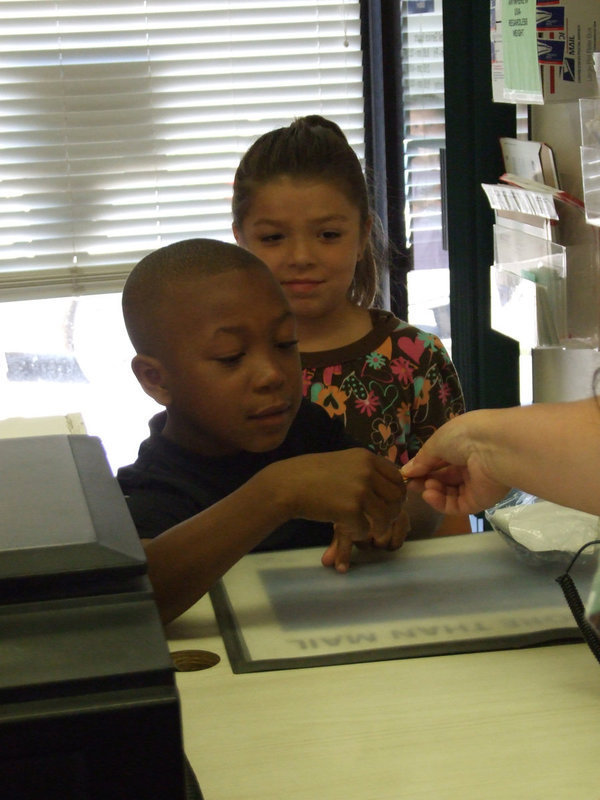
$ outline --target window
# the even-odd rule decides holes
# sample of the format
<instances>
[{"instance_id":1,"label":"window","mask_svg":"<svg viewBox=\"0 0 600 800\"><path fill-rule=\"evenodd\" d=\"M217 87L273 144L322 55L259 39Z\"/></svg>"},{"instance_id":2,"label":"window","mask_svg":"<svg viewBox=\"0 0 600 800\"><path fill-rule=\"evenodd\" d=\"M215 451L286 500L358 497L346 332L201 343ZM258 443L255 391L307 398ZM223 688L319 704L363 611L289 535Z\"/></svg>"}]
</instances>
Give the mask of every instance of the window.
<instances>
[{"instance_id":1,"label":"window","mask_svg":"<svg viewBox=\"0 0 600 800\"><path fill-rule=\"evenodd\" d=\"M404 0L402 20L403 40L403 88L405 119L404 128L405 150L405 176L407 200L406 214L407 234L413 247L416 268L448 268L447 252L443 249L442 224L442 204L440 170L440 151L444 148L445 138L442 0L424 2L412 2Z\"/></svg>"},{"instance_id":2,"label":"window","mask_svg":"<svg viewBox=\"0 0 600 800\"><path fill-rule=\"evenodd\" d=\"M230 240L230 187L239 158L257 135L306 113L322 113L340 124L361 159L364 151L362 72L359 3L298 0L281 4L275 0L228 2L190 0L110 0L96 6L84 0L25 0L0 7L0 300L0 417L59 414L81 410L89 432L101 436L113 467L133 459L149 415L159 408L145 397L129 371L130 347L122 327L118 293L130 269L148 251L177 240L199 235Z\"/></svg>"},{"instance_id":3,"label":"window","mask_svg":"<svg viewBox=\"0 0 600 800\"><path fill-rule=\"evenodd\" d=\"M402 12L402 44L406 202L405 215L408 244L412 247L414 268L408 275L409 319L413 324L440 335L450 350L449 289L448 259L443 240L442 213L442 188L440 155L445 143L444 83L442 0L401 0Z\"/></svg>"},{"instance_id":4,"label":"window","mask_svg":"<svg viewBox=\"0 0 600 800\"><path fill-rule=\"evenodd\" d=\"M409 321L426 330L430 330L441 336L449 351L451 347L448 253L445 247L443 226L442 167L441 159L445 150L444 44L443 23L443 0L401 0L405 169L405 183L406 199L405 218L408 244L412 247L414 269L408 273ZM527 139L527 107L519 104L516 108L518 135Z\"/></svg>"}]
</instances>

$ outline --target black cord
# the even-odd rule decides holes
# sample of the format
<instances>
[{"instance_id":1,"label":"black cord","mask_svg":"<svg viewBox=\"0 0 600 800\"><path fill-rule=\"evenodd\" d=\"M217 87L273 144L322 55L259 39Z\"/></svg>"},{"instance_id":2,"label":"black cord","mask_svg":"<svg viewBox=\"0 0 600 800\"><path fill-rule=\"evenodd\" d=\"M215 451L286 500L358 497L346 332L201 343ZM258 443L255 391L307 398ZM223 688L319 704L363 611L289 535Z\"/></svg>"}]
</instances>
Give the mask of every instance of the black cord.
<instances>
[{"instance_id":1,"label":"black cord","mask_svg":"<svg viewBox=\"0 0 600 800\"><path fill-rule=\"evenodd\" d=\"M600 663L600 639L595 629L587 620L585 608L578 591L569 573L571 569L582 552L587 548L596 544L600 544L600 540L592 540L581 547L574 556L571 561L564 574L555 579L559 585L560 585L568 605L587 644L599 663Z\"/></svg>"},{"instance_id":2,"label":"black cord","mask_svg":"<svg viewBox=\"0 0 600 800\"><path fill-rule=\"evenodd\" d=\"M597 540L592 540L588 542L581 547L579 549L575 554L572 559L567 568L565 574L568 574L572 568L574 564L584 550L591 546L596 544L600 544L600 539L595 539Z\"/></svg>"}]
</instances>

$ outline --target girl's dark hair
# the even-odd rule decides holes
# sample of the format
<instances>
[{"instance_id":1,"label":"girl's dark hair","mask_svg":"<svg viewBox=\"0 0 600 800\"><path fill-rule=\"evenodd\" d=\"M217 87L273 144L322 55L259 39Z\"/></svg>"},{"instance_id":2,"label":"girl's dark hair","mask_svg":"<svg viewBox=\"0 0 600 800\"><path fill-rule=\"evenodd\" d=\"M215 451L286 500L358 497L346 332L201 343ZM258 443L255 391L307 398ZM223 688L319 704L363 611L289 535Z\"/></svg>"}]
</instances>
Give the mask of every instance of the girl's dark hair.
<instances>
[{"instance_id":1,"label":"girl's dark hair","mask_svg":"<svg viewBox=\"0 0 600 800\"><path fill-rule=\"evenodd\" d=\"M240 230L251 206L255 191L265 184L283 175L296 179L313 179L334 184L359 211L362 229L372 220L371 234L363 255L356 267L352 284L349 291L349 298L358 305L366 307L372 305L378 293L380 274L385 262L386 248L381 225L371 208L367 183L357 156L344 134L337 124L318 115L311 115L296 119L291 125L270 131L257 139L243 157L236 171L233 186L232 211L234 225Z\"/></svg>"}]
</instances>

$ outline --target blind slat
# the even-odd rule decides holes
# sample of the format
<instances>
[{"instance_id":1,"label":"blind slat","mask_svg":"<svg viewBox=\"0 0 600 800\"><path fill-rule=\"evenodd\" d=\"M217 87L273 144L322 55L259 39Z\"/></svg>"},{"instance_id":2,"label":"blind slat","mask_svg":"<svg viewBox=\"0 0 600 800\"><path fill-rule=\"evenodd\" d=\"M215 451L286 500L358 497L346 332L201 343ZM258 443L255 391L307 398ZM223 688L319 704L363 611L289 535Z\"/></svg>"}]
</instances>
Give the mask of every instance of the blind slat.
<instances>
[{"instance_id":1,"label":"blind slat","mask_svg":"<svg viewBox=\"0 0 600 800\"><path fill-rule=\"evenodd\" d=\"M108 0L99 6L88 2L19 0L0 4L0 297L5 300L119 290L131 267L148 251L176 240L200 235L232 241L230 201L233 175L241 156L257 136L304 114L320 113L339 123L362 160L364 148L362 71L359 2L233 2Z\"/></svg>"},{"instance_id":2,"label":"blind slat","mask_svg":"<svg viewBox=\"0 0 600 800\"><path fill-rule=\"evenodd\" d=\"M411 13L411 4L402 0L402 19L403 41L402 45L405 165L405 186L407 200L405 210L407 237L410 243L414 245L420 231L432 232L441 247L442 237L442 218L439 153L445 142L444 76L443 63L443 23L441 9L441 0L436 1L427 13ZM416 267L437 267L439 264L416 263Z\"/></svg>"}]
</instances>

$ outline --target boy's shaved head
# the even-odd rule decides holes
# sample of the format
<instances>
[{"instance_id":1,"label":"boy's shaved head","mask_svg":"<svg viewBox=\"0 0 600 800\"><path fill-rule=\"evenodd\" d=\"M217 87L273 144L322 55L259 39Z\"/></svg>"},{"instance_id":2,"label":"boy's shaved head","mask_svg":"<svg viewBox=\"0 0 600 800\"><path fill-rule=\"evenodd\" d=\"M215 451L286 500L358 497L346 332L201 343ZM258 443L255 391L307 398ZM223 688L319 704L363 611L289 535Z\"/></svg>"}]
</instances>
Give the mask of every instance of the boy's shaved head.
<instances>
[{"instance_id":1,"label":"boy's shaved head","mask_svg":"<svg viewBox=\"0 0 600 800\"><path fill-rule=\"evenodd\" d=\"M182 284L199 280L233 270L258 269L270 272L262 261L240 246L209 239L198 238L181 241L161 248L144 257L134 268L128 277L123 290L122 305L125 324L132 343L137 353L160 357L161 345L165 339L165 332L162 328L165 317L165 310L174 300L177 292L179 298Z\"/></svg>"}]
</instances>

